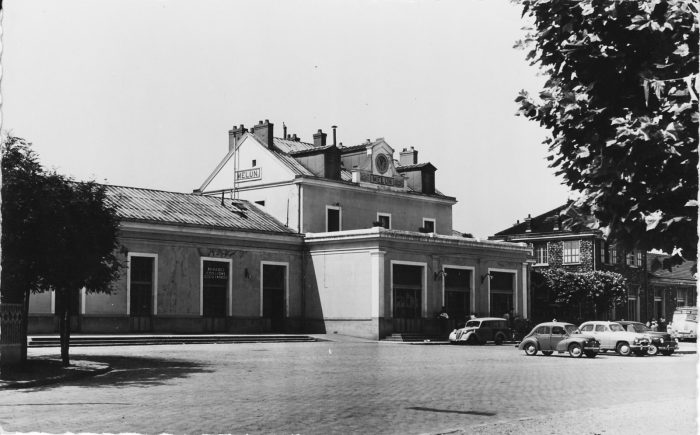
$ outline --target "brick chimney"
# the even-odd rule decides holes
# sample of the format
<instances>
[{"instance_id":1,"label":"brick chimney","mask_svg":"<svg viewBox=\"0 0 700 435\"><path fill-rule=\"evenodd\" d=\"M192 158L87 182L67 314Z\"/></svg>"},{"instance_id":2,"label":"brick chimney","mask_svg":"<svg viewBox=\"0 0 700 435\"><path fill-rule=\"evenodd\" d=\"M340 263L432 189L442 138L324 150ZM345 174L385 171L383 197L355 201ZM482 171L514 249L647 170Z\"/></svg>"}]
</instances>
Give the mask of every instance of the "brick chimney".
<instances>
[{"instance_id":1,"label":"brick chimney","mask_svg":"<svg viewBox=\"0 0 700 435\"><path fill-rule=\"evenodd\" d=\"M248 131L242 123L239 127L233 126L232 130L229 130L229 151L231 151L235 145L235 143Z\"/></svg>"},{"instance_id":2,"label":"brick chimney","mask_svg":"<svg viewBox=\"0 0 700 435\"><path fill-rule=\"evenodd\" d=\"M321 129L319 129L317 133L313 135L314 145L316 147L322 147L326 146L326 142L327 134L323 133Z\"/></svg>"},{"instance_id":3,"label":"brick chimney","mask_svg":"<svg viewBox=\"0 0 700 435\"><path fill-rule=\"evenodd\" d=\"M529 213L528 215L524 220L526 227L525 232L532 232L531 220L531 216Z\"/></svg>"},{"instance_id":4,"label":"brick chimney","mask_svg":"<svg viewBox=\"0 0 700 435\"><path fill-rule=\"evenodd\" d=\"M418 156L418 151L411 147L407 150L405 147L400 153L399 158L399 162L401 166L411 165L419 163L418 162L417 154Z\"/></svg>"},{"instance_id":5,"label":"brick chimney","mask_svg":"<svg viewBox=\"0 0 700 435\"><path fill-rule=\"evenodd\" d=\"M271 123L266 119L263 124L263 121L259 121L259 123L252 128L252 132L263 144L269 148L273 148L273 123Z\"/></svg>"}]
</instances>

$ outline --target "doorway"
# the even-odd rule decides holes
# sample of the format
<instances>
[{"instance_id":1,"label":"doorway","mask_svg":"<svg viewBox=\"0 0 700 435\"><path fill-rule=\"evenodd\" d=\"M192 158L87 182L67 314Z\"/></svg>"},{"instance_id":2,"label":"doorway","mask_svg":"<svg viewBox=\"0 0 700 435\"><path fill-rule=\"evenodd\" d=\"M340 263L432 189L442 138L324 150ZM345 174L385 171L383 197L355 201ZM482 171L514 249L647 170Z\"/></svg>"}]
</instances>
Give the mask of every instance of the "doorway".
<instances>
[{"instance_id":1,"label":"doorway","mask_svg":"<svg viewBox=\"0 0 700 435\"><path fill-rule=\"evenodd\" d=\"M287 265L267 264L263 263L262 268L262 317L270 321L270 332L283 332L285 328L285 299L287 280Z\"/></svg>"},{"instance_id":2,"label":"doorway","mask_svg":"<svg viewBox=\"0 0 700 435\"><path fill-rule=\"evenodd\" d=\"M393 328L394 332L421 332L422 328L422 305L423 279L424 267L420 266L403 264L392 264L393 313Z\"/></svg>"},{"instance_id":3,"label":"doorway","mask_svg":"<svg viewBox=\"0 0 700 435\"><path fill-rule=\"evenodd\" d=\"M129 301L130 329L133 332L148 332L152 331L153 295L155 279L155 261L154 257L138 256L131 256L129 259L129 289L130 303Z\"/></svg>"}]
</instances>

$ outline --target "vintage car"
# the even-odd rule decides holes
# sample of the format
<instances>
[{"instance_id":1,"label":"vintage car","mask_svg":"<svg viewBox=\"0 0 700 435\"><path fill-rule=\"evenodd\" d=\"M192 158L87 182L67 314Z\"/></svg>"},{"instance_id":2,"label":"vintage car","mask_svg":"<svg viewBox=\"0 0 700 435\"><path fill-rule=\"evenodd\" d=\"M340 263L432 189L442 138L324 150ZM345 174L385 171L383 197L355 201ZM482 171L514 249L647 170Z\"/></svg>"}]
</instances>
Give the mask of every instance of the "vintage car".
<instances>
[{"instance_id":1,"label":"vintage car","mask_svg":"<svg viewBox=\"0 0 700 435\"><path fill-rule=\"evenodd\" d=\"M489 317L468 320L463 328L453 330L449 336L449 341L454 344L482 344L491 341L498 345L502 344L506 339L512 335L506 319Z\"/></svg>"},{"instance_id":2,"label":"vintage car","mask_svg":"<svg viewBox=\"0 0 700 435\"><path fill-rule=\"evenodd\" d=\"M660 352L662 354L667 356L673 354L678 347L676 340L672 338L671 334L664 332L659 332L653 331L641 322L627 321L616 321L629 332L632 332L646 335L650 340L649 347L647 353L650 355L656 355Z\"/></svg>"},{"instance_id":3,"label":"vintage car","mask_svg":"<svg viewBox=\"0 0 700 435\"><path fill-rule=\"evenodd\" d=\"M519 350L524 350L527 355L534 356L540 351L547 356L552 355L554 351L561 353L568 352L571 357L579 358L583 355L593 358L598 354L600 343L590 335L581 334L576 326L569 323L553 321L542 323L534 327L530 333L524 337L518 346Z\"/></svg>"},{"instance_id":4,"label":"vintage car","mask_svg":"<svg viewBox=\"0 0 700 435\"><path fill-rule=\"evenodd\" d=\"M581 333L591 335L597 339L600 343L600 352L603 353L609 350L614 351L623 356L628 356L634 353L637 355L643 355L647 353L651 339L642 334L626 331L619 323L608 321L589 321L581 324L579 328Z\"/></svg>"}]
</instances>

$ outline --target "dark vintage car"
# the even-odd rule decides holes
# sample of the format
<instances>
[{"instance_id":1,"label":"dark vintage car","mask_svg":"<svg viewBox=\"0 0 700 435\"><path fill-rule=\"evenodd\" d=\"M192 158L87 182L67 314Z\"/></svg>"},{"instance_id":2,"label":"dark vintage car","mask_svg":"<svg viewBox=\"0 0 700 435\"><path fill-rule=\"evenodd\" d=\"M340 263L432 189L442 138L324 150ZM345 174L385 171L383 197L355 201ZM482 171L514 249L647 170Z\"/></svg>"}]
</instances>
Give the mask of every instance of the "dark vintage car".
<instances>
[{"instance_id":1,"label":"dark vintage car","mask_svg":"<svg viewBox=\"0 0 700 435\"><path fill-rule=\"evenodd\" d=\"M667 356L673 354L678 347L676 340L672 338L671 334L664 332L659 332L653 331L641 322L627 321L616 321L629 332L633 332L643 334L649 338L650 342L647 352L648 355L656 355L660 353Z\"/></svg>"},{"instance_id":2,"label":"dark vintage car","mask_svg":"<svg viewBox=\"0 0 700 435\"><path fill-rule=\"evenodd\" d=\"M599 352L600 344L594 337L580 333L575 325L568 323L555 321L542 323L534 327L532 331L527 335L523 339L518 346L519 350L524 350L527 355L534 356L540 351L547 356L552 355L554 351L561 353L568 352L571 357L578 358L585 354L588 357L594 358Z\"/></svg>"},{"instance_id":3,"label":"dark vintage car","mask_svg":"<svg viewBox=\"0 0 700 435\"><path fill-rule=\"evenodd\" d=\"M449 336L449 341L454 344L482 344L492 341L498 345L502 344L507 338L511 336L511 332L508 326L507 320L502 318L485 317L468 320L463 328L453 330Z\"/></svg>"}]
</instances>

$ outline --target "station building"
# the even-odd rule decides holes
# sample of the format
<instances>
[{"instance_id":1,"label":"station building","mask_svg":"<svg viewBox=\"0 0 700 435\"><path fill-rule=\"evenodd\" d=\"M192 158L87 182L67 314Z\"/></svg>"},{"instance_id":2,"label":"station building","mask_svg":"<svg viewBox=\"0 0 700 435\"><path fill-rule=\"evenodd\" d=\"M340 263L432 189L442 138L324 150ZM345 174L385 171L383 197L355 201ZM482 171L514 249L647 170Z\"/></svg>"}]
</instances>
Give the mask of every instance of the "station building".
<instances>
[{"instance_id":1,"label":"station building","mask_svg":"<svg viewBox=\"0 0 700 435\"><path fill-rule=\"evenodd\" d=\"M527 318L530 314L529 278L531 251L525 244L480 240L453 230L452 206L458 201L436 189L436 169L430 162L419 162L417 150L408 147L398 153L382 138L349 147L336 143L335 128L331 144L322 130L313 135L313 142L304 142L284 129L281 137L275 137L273 123L262 121L248 129L241 125L230 130L228 147L220 162L192 194L108 186L108 192L122 221L122 241L126 269L109 295L85 295L77 300L75 325L85 332L143 331L164 332L281 332L336 333L376 339L398 332L437 333L439 326L435 317L444 306L455 325L471 314L501 316L507 313ZM48 294L32 296L30 324L36 332L55 329L53 297Z\"/></svg>"}]
</instances>

